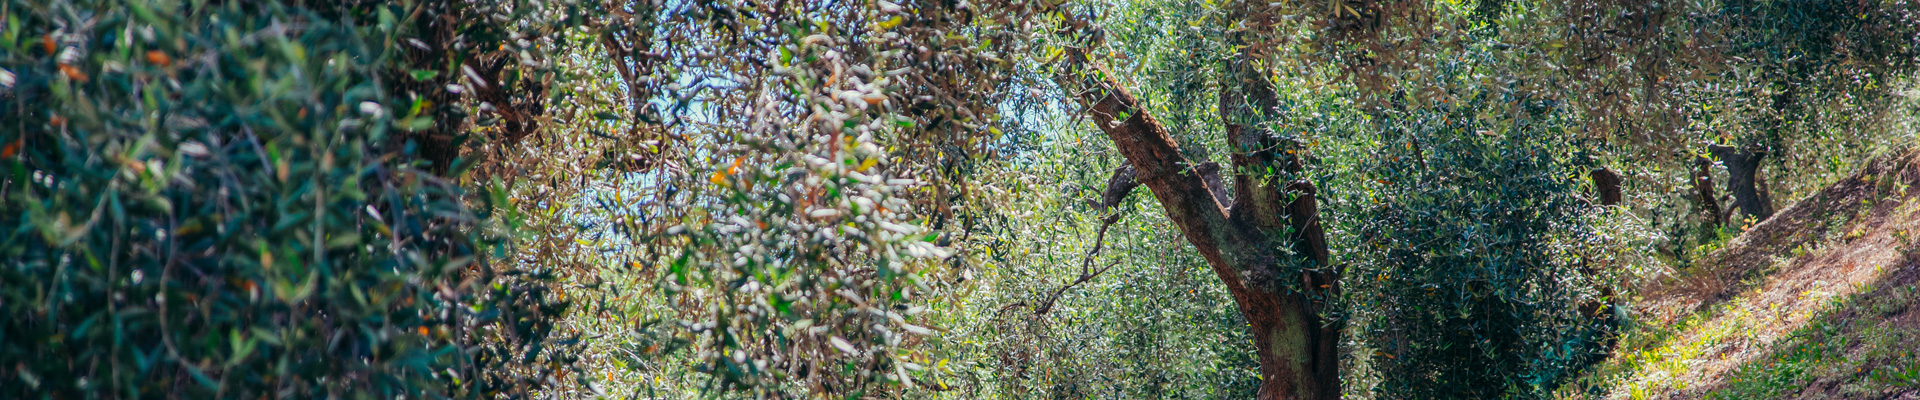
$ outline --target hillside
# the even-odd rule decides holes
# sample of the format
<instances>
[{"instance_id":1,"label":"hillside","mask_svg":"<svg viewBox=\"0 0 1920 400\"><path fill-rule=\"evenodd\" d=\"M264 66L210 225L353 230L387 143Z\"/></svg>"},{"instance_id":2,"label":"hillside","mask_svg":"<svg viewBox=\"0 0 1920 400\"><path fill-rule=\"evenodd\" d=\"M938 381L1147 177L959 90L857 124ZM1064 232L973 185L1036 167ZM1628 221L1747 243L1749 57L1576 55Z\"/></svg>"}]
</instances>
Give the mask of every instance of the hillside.
<instances>
[{"instance_id":1,"label":"hillside","mask_svg":"<svg viewBox=\"0 0 1920 400\"><path fill-rule=\"evenodd\" d=\"M1920 231L1920 189L1920 150L1909 150L1878 158L1844 180L1802 200L1742 234L1689 269L1645 282L1635 303L1636 327L1623 336L1612 356L1563 393L1618 399L1671 398L1920 399L1920 345L1920 287L1920 248L1914 247Z\"/></svg>"}]
</instances>

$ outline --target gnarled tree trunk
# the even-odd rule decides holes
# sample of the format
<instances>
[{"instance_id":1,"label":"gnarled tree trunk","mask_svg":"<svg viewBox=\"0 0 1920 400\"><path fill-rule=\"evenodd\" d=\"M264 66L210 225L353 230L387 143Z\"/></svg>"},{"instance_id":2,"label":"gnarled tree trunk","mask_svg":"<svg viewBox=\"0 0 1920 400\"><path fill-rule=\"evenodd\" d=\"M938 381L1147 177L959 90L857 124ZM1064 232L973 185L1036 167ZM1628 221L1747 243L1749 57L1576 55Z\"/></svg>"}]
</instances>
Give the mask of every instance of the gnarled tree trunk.
<instances>
[{"instance_id":1,"label":"gnarled tree trunk","mask_svg":"<svg viewBox=\"0 0 1920 400\"><path fill-rule=\"evenodd\" d=\"M1210 179L1212 168L1185 158L1170 135L1104 67L1079 50L1070 50L1066 63L1072 76L1062 78L1087 107L1087 112L1132 166L1135 180L1148 187L1174 223L1225 284L1251 329L1263 378L1258 399L1336 399L1340 397L1337 345L1343 326L1320 316L1328 301L1338 293L1338 275L1329 268L1325 234L1319 222L1313 185L1293 178L1304 167L1291 143L1258 126L1260 119L1270 115L1276 102L1271 83L1246 60L1235 62L1221 98L1229 142L1234 145L1232 199L1219 179ZM1284 174L1267 174L1268 170L1284 170Z\"/></svg>"},{"instance_id":2,"label":"gnarled tree trunk","mask_svg":"<svg viewBox=\"0 0 1920 400\"><path fill-rule=\"evenodd\" d=\"M1774 212L1772 205L1766 196L1760 192L1757 175L1761 162L1768 153L1757 147L1743 149L1727 146L1711 145L1708 150L1725 165L1729 174L1728 188L1735 198L1734 205L1744 214L1754 217L1756 221L1768 219Z\"/></svg>"}]
</instances>

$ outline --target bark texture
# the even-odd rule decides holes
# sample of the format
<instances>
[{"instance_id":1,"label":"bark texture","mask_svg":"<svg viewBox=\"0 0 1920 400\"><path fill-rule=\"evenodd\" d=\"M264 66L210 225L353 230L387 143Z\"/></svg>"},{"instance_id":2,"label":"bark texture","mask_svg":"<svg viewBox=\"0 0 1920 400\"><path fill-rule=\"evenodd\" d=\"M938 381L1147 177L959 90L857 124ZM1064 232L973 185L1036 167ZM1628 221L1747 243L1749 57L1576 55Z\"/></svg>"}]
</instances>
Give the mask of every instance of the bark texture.
<instances>
[{"instance_id":1,"label":"bark texture","mask_svg":"<svg viewBox=\"0 0 1920 400\"><path fill-rule=\"evenodd\" d=\"M1612 333L1618 324L1611 309L1616 295L1611 285L1602 284L1597 286L1599 297L1582 303L1579 307L1580 314L1597 325L1603 331L1602 346L1610 351L1616 343L1616 338ZM1594 193L1602 206L1611 206L1620 204L1622 200L1622 192L1621 185L1623 181L1619 174L1607 168L1599 168L1590 171L1590 178L1594 185ZM1595 266L1583 260L1580 268L1582 273L1591 276L1600 273Z\"/></svg>"}]
</instances>

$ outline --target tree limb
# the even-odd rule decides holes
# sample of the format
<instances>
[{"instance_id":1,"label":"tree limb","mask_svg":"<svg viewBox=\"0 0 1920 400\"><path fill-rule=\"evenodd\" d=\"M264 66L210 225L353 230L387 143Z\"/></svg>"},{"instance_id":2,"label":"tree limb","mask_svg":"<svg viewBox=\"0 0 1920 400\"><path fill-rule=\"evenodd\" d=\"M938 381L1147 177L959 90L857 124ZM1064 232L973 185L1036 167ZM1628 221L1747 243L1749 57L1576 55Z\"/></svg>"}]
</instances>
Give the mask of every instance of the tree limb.
<instances>
[{"instance_id":1,"label":"tree limb","mask_svg":"<svg viewBox=\"0 0 1920 400\"><path fill-rule=\"evenodd\" d=\"M1118 259L1096 271L1091 269L1096 255L1101 251L1104 245L1104 237L1106 233L1113 224L1119 221L1120 214L1114 213L1103 219L1102 224L1097 234L1094 247L1084 257L1081 273L1076 280L1055 290L1047 299L1034 309L1034 315L1039 316L1048 313L1055 304L1060 296L1067 290L1090 281L1118 264Z\"/></svg>"},{"instance_id":2,"label":"tree limb","mask_svg":"<svg viewBox=\"0 0 1920 400\"><path fill-rule=\"evenodd\" d=\"M1091 269L1096 256L1104 248L1104 237L1111 226L1120 220L1121 215L1113 209L1140 184L1133 167L1129 164L1123 164L1115 169L1101 198L1096 205L1098 210L1109 214L1102 221L1094 242L1094 246L1084 257L1081 273L1075 281L1057 289L1032 312L1037 316L1048 313L1063 293L1068 289L1087 282L1100 275L1120 262L1116 261L1096 271Z\"/></svg>"},{"instance_id":3,"label":"tree limb","mask_svg":"<svg viewBox=\"0 0 1920 400\"><path fill-rule=\"evenodd\" d=\"M1107 189L1102 194L1101 199L1094 204L1096 209L1107 211L1117 206L1131 191L1140 186L1136 173L1131 164L1124 164L1120 167L1115 169L1114 174L1109 180ZM1220 175L1221 166L1213 162L1206 162L1197 166L1193 171L1200 176L1212 195L1222 204L1222 208L1232 209L1232 199L1225 186Z\"/></svg>"},{"instance_id":4,"label":"tree limb","mask_svg":"<svg viewBox=\"0 0 1920 400\"><path fill-rule=\"evenodd\" d=\"M1064 64L1068 72L1060 78L1065 87L1087 106L1087 112L1096 126L1108 136L1127 160L1138 183L1149 188L1181 231L1213 265L1230 266L1219 246L1234 230L1227 222L1224 202L1214 194L1225 191L1209 187L1196 165L1180 154L1178 146L1159 122L1139 107L1138 100L1123 87L1106 68L1090 59L1082 49L1069 48Z\"/></svg>"},{"instance_id":5,"label":"tree limb","mask_svg":"<svg viewBox=\"0 0 1920 400\"><path fill-rule=\"evenodd\" d=\"M1137 179L1136 172L1130 163L1123 163L1120 167L1116 168L1109 180L1107 186L1095 208L1102 212L1107 212L1118 206L1120 202L1136 188L1140 185Z\"/></svg>"}]
</instances>

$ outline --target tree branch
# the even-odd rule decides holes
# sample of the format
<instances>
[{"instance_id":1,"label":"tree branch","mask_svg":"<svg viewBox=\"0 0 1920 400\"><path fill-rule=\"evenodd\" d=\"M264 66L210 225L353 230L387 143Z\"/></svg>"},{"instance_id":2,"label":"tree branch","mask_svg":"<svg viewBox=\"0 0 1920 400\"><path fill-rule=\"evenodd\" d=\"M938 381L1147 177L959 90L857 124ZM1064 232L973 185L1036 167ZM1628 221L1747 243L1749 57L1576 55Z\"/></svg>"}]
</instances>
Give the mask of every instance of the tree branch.
<instances>
[{"instance_id":1,"label":"tree branch","mask_svg":"<svg viewBox=\"0 0 1920 400\"><path fill-rule=\"evenodd\" d=\"M1096 205L1096 209L1102 212L1107 212L1118 206L1120 202L1136 188L1141 184L1137 179L1137 174L1130 163L1124 163L1119 167L1115 169L1100 200Z\"/></svg>"},{"instance_id":2,"label":"tree branch","mask_svg":"<svg viewBox=\"0 0 1920 400\"><path fill-rule=\"evenodd\" d=\"M1103 219L1101 226L1097 234L1094 247L1084 256L1082 271L1076 280L1055 290L1047 299L1034 309L1034 315L1039 316L1048 313L1055 304L1060 296L1067 290L1090 281L1118 264L1118 259L1096 271L1091 269L1096 256L1102 249L1104 245L1104 236L1111 226L1120 220L1120 214L1113 213ZM1108 192L1113 193L1111 186ZM1123 198L1125 193L1120 194Z\"/></svg>"},{"instance_id":3,"label":"tree branch","mask_svg":"<svg viewBox=\"0 0 1920 400\"><path fill-rule=\"evenodd\" d=\"M1184 157L1164 127L1147 112L1139 108L1138 101L1103 66L1092 60L1081 49L1069 48L1064 64L1068 72L1060 78L1065 88L1087 106L1087 113L1116 146L1132 167L1136 181L1150 189L1170 217L1191 243L1215 266L1230 265L1219 245L1228 239L1234 229L1227 223L1225 202L1216 192L1224 193L1224 188L1208 184L1201 168Z\"/></svg>"},{"instance_id":4,"label":"tree branch","mask_svg":"<svg viewBox=\"0 0 1920 400\"><path fill-rule=\"evenodd\" d=\"M1101 199L1094 203L1095 208L1104 211L1109 210L1117 206L1123 198L1140 185L1137 179L1137 174L1130 163L1117 167L1108 182L1108 188L1103 193ZM1198 173L1215 199L1226 209L1232 209L1232 199L1222 181L1219 163L1207 162L1195 167L1194 172Z\"/></svg>"}]
</instances>

